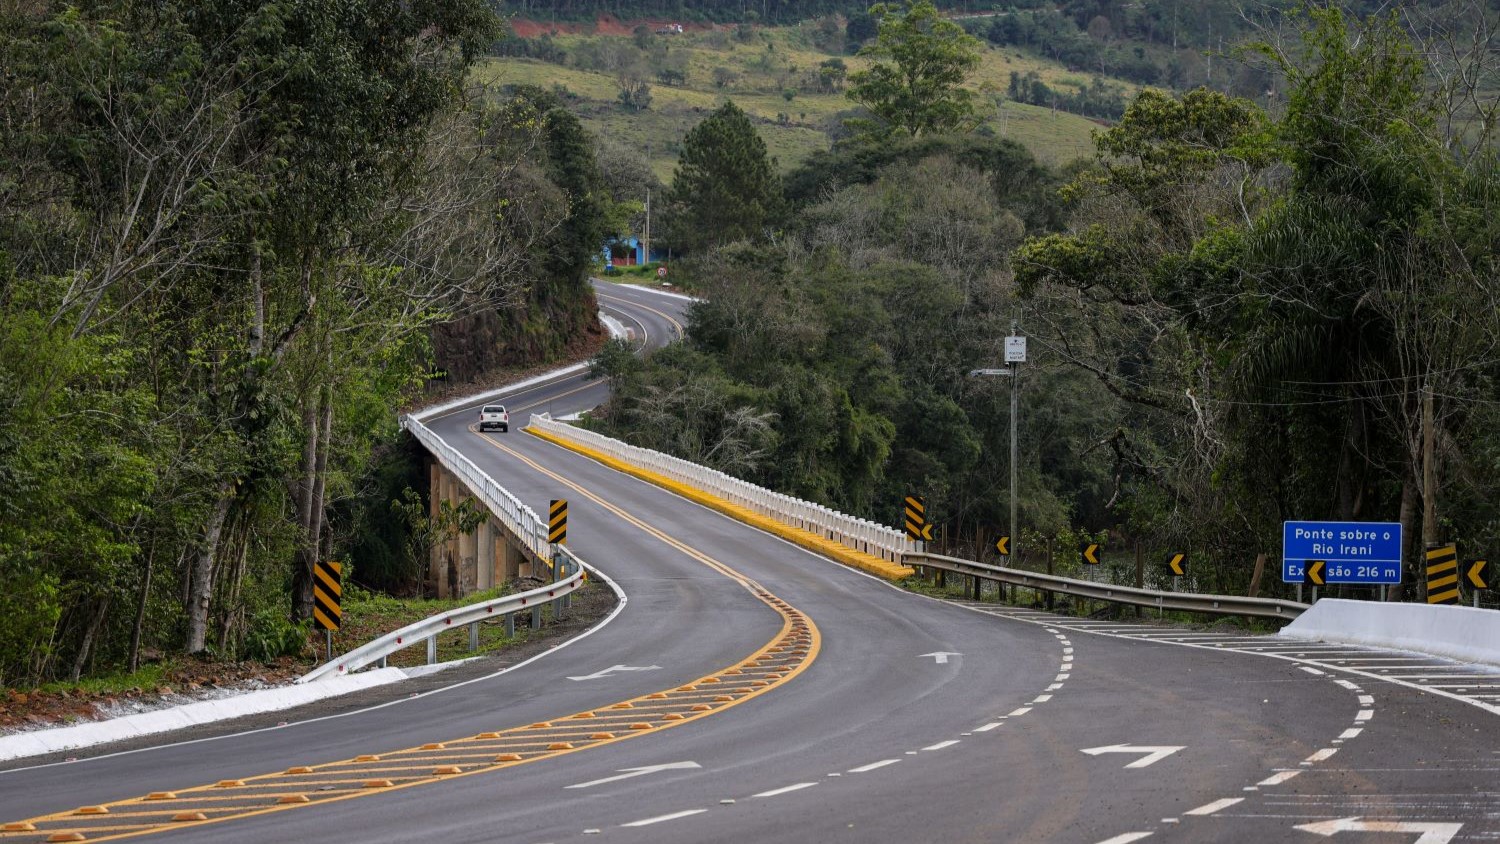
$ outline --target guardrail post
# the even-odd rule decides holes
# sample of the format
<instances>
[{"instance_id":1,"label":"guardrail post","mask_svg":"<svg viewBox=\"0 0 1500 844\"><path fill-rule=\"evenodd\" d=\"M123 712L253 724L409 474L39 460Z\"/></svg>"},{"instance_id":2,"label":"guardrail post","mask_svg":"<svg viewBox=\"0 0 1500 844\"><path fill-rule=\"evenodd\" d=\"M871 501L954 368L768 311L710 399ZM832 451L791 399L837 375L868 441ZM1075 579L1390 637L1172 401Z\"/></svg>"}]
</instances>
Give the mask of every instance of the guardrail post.
<instances>
[{"instance_id":1,"label":"guardrail post","mask_svg":"<svg viewBox=\"0 0 1500 844\"><path fill-rule=\"evenodd\" d=\"M480 630L478 621L469 623L469 651L472 652L479 650L479 638Z\"/></svg>"},{"instance_id":2,"label":"guardrail post","mask_svg":"<svg viewBox=\"0 0 1500 844\"><path fill-rule=\"evenodd\" d=\"M427 648L427 664L430 665L437 663L437 635L435 634L428 638L426 642Z\"/></svg>"},{"instance_id":3,"label":"guardrail post","mask_svg":"<svg viewBox=\"0 0 1500 844\"><path fill-rule=\"evenodd\" d=\"M515 612L505 614L504 618L505 628L505 634L508 639L512 639L516 636L515 627Z\"/></svg>"},{"instance_id":4,"label":"guardrail post","mask_svg":"<svg viewBox=\"0 0 1500 844\"><path fill-rule=\"evenodd\" d=\"M529 626L534 630L539 630L542 625L542 607L540 603L532 607Z\"/></svg>"}]
</instances>

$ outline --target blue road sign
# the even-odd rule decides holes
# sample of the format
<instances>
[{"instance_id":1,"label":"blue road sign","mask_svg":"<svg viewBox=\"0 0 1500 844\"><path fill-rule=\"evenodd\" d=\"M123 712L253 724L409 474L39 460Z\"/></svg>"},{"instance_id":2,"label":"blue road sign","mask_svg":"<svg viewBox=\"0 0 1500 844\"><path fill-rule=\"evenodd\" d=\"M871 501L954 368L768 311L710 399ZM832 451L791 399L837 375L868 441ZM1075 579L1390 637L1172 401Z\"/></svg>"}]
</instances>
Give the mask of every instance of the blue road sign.
<instances>
[{"instance_id":1,"label":"blue road sign","mask_svg":"<svg viewBox=\"0 0 1500 844\"><path fill-rule=\"evenodd\" d=\"M1313 561L1325 561L1324 576L1326 583L1363 584L1395 584L1401 582L1402 531L1400 523L1370 522L1312 522L1288 521L1283 524L1283 582L1300 583L1304 581L1306 565Z\"/></svg>"}]
</instances>

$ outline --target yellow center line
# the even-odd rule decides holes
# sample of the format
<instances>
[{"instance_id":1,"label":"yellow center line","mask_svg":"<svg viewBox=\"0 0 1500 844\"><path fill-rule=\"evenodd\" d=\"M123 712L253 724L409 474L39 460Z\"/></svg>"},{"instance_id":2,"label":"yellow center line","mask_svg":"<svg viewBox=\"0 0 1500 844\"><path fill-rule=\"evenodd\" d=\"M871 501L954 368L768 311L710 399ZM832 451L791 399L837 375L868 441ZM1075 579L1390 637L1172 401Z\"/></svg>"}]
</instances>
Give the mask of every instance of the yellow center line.
<instances>
[{"instance_id":1,"label":"yellow center line","mask_svg":"<svg viewBox=\"0 0 1500 844\"><path fill-rule=\"evenodd\" d=\"M760 696L798 676L812 664L821 649L821 635L812 620L731 567L670 536L583 488L485 436L485 440L597 503L629 523L742 586L781 617L781 627L768 643L734 664L679 686L541 722L405 749L159 793L156 800L140 797L89 807L103 812L72 810L32 818L0 831L0 839L32 842L70 833L83 835L87 841L107 841L246 818L313 805L370 796L455 778L487 773L650 734L716 714ZM204 801L254 800L245 806L204 806ZM195 812L204 814L204 820L193 820ZM14 829L28 823L33 829Z\"/></svg>"}]
</instances>

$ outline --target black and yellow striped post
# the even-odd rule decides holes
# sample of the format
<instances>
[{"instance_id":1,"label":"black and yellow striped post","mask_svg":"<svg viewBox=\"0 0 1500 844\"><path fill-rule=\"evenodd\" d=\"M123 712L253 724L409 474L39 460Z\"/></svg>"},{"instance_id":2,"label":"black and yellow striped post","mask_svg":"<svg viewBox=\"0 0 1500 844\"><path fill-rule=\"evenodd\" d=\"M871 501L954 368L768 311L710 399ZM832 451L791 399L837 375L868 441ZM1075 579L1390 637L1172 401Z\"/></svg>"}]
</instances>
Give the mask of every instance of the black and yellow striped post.
<instances>
[{"instance_id":1,"label":"black and yellow striped post","mask_svg":"<svg viewBox=\"0 0 1500 844\"><path fill-rule=\"evenodd\" d=\"M341 563L333 561L317 561L314 568L313 589L314 596L313 613L315 626L325 631L325 641L327 648L327 658L332 660L332 631L339 629L341 622Z\"/></svg>"},{"instance_id":2,"label":"black and yellow striped post","mask_svg":"<svg viewBox=\"0 0 1500 844\"><path fill-rule=\"evenodd\" d=\"M549 543L553 544L566 545L567 539L567 518L568 502L564 499L555 499L550 501L549 516Z\"/></svg>"},{"instance_id":3,"label":"black and yellow striped post","mask_svg":"<svg viewBox=\"0 0 1500 844\"><path fill-rule=\"evenodd\" d=\"M1427 603L1432 604L1457 604L1459 600L1458 570L1456 546L1451 544L1430 547L1426 552Z\"/></svg>"},{"instance_id":4,"label":"black and yellow striped post","mask_svg":"<svg viewBox=\"0 0 1500 844\"><path fill-rule=\"evenodd\" d=\"M926 511L925 500L922 496L908 495L905 499L905 530L908 538L914 541L928 541L932 540L931 525L926 518Z\"/></svg>"}]
</instances>

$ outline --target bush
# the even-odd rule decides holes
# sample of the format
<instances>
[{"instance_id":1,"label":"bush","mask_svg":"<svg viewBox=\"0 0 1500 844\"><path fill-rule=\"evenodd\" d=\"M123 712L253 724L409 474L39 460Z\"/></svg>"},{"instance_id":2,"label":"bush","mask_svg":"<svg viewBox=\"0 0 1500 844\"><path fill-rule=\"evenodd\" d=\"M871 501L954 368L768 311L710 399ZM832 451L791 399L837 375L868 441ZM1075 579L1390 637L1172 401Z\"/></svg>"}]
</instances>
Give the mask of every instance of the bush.
<instances>
[{"instance_id":1,"label":"bush","mask_svg":"<svg viewBox=\"0 0 1500 844\"><path fill-rule=\"evenodd\" d=\"M279 610L265 609L256 614L244 639L244 658L268 662L284 656L298 656L306 649L310 623L292 624Z\"/></svg>"}]
</instances>

